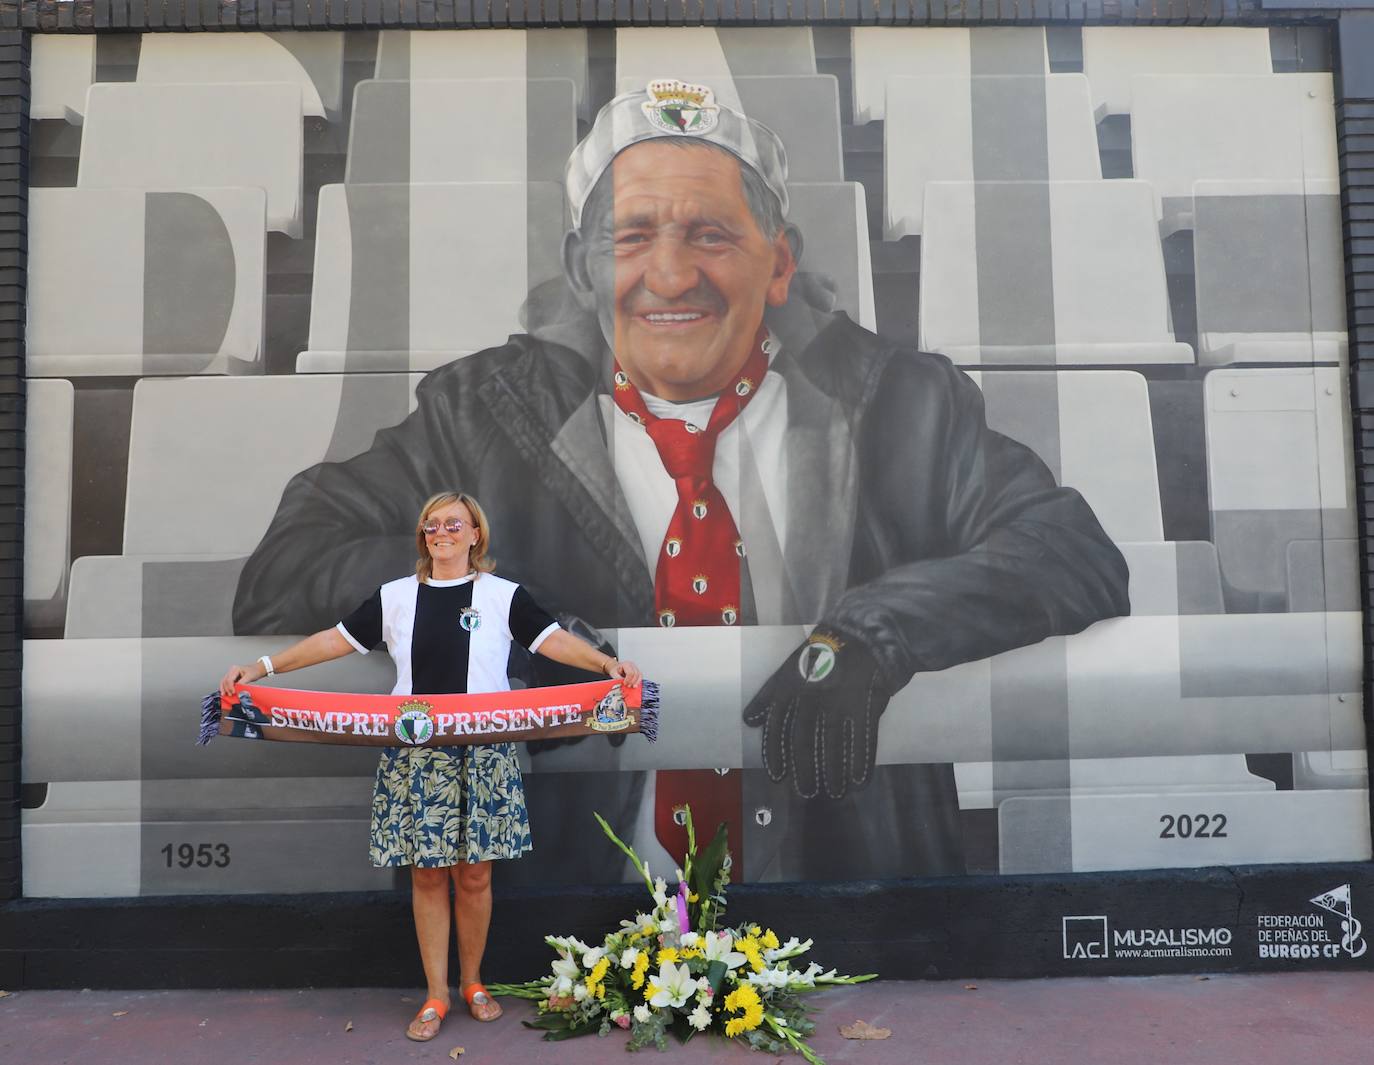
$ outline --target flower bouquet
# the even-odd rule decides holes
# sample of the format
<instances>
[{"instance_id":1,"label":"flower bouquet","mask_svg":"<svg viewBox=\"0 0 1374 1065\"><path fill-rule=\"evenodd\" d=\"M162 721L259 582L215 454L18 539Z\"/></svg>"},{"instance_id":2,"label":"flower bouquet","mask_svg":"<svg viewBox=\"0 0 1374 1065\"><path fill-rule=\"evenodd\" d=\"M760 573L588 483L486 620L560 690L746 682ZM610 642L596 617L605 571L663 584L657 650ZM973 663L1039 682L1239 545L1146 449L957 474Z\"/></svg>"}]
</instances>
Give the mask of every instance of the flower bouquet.
<instances>
[{"instance_id":1,"label":"flower bouquet","mask_svg":"<svg viewBox=\"0 0 1374 1065\"><path fill-rule=\"evenodd\" d=\"M627 1049L635 1050L651 1044L665 1050L669 1033L684 1043L699 1032L714 1032L772 1054L795 1050L813 1065L824 1065L805 1040L816 1030L802 996L825 987L856 984L876 978L876 974L844 977L813 962L801 969L799 959L812 945L812 939L780 941L776 934L755 924L722 927L731 864L724 823L700 853L689 808L686 812L688 847L673 893L662 878L653 878L648 868L599 815L595 815L604 832L627 855L644 880L654 901L652 910L623 921L595 947L571 937L547 936L546 943L557 952L550 974L524 984L489 984L491 993L538 1000L539 1016L527 1026L544 1030L546 1040L557 1040L593 1033L605 1036L615 1027L629 1031Z\"/></svg>"}]
</instances>

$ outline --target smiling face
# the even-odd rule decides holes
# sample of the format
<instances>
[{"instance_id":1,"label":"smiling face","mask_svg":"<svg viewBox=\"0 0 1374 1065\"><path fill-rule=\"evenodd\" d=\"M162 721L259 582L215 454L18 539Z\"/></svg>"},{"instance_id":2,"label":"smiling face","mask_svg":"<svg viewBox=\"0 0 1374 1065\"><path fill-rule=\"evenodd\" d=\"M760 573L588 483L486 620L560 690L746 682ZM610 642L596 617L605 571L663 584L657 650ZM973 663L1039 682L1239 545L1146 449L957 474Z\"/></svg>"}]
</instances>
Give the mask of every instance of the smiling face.
<instances>
[{"instance_id":1,"label":"smiling face","mask_svg":"<svg viewBox=\"0 0 1374 1065\"><path fill-rule=\"evenodd\" d=\"M588 232L569 236L568 272L575 291L593 301L604 333L623 367L637 386L670 401L692 400L721 391L746 363L767 306L784 304L795 265L785 233L768 240L751 213L741 177L741 164L730 154L707 147L652 140L635 145L616 157L611 170L613 208L589 222Z\"/></svg>"},{"instance_id":2,"label":"smiling face","mask_svg":"<svg viewBox=\"0 0 1374 1065\"><path fill-rule=\"evenodd\" d=\"M435 579L444 580L464 576L469 570L469 554L473 545L480 539L480 532L468 507L459 501L433 508L422 520L421 526L438 524L435 532L424 531L425 546L433 563L433 575ZM462 522L462 529L454 533L445 527L446 523L454 520Z\"/></svg>"}]
</instances>

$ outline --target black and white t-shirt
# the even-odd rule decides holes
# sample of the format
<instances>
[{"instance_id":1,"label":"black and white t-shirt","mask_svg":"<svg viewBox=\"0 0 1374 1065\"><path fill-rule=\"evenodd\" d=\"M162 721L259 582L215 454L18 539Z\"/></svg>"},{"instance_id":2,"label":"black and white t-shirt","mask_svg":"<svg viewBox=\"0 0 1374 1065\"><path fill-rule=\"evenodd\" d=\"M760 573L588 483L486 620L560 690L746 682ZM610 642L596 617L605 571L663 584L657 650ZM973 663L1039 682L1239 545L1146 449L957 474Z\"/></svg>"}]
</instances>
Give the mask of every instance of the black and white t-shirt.
<instances>
[{"instance_id":1,"label":"black and white t-shirt","mask_svg":"<svg viewBox=\"0 0 1374 1065\"><path fill-rule=\"evenodd\" d=\"M338 625L338 631L362 654L385 643L396 667L395 695L477 693L509 690L507 666L512 639L534 653L560 625L518 584L488 573L451 580L432 580L422 585L414 574L385 584Z\"/></svg>"}]
</instances>

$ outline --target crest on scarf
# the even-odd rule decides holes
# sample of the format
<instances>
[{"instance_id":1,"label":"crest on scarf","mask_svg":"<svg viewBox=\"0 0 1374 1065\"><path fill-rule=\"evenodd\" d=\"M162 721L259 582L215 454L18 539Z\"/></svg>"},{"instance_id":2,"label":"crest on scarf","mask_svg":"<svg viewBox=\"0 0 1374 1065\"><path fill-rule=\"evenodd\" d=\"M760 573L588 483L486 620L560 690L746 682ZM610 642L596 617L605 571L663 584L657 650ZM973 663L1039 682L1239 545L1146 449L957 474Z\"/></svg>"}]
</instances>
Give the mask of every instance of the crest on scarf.
<instances>
[{"instance_id":1,"label":"crest on scarf","mask_svg":"<svg viewBox=\"0 0 1374 1065\"><path fill-rule=\"evenodd\" d=\"M708 581L706 575L699 574L694 577L692 584L693 591L698 595L702 595L706 592L708 585Z\"/></svg>"},{"instance_id":2,"label":"crest on scarf","mask_svg":"<svg viewBox=\"0 0 1374 1065\"><path fill-rule=\"evenodd\" d=\"M733 625L738 619L737 609L732 605L726 605L721 612L721 616L722 622L726 625Z\"/></svg>"},{"instance_id":3,"label":"crest on scarf","mask_svg":"<svg viewBox=\"0 0 1374 1065\"><path fill-rule=\"evenodd\" d=\"M699 520L703 519L707 516L708 510L708 505L705 499L697 499L692 504L692 513L695 518Z\"/></svg>"},{"instance_id":4,"label":"crest on scarf","mask_svg":"<svg viewBox=\"0 0 1374 1065\"><path fill-rule=\"evenodd\" d=\"M675 558L680 554L682 547L682 540L676 537L670 537L665 542L664 548L667 555L671 558Z\"/></svg>"},{"instance_id":5,"label":"crest on scarf","mask_svg":"<svg viewBox=\"0 0 1374 1065\"><path fill-rule=\"evenodd\" d=\"M661 627L670 628L675 625L676 618L675 611L668 609L659 611L659 622Z\"/></svg>"},{"instance_id":6,"label":"crest on scarf","mask_svg":"<svg viewBox=\"0 0 1374 1065\"><path fill-rule=\"evenodd\" d=\"M691 84L675 79L656 79L648 84L646 92L648 98L640 107L651 125L662 132L677 135L704 135L716 127L719 117L719 107L715 104L713 91L705 86Z\"/></svg>"},{"instance_id":7,"label":"crest on scarf","mask_svg":"<svg viewBox=\"0 0 1374 1065\"><path fill-rule=\"evenodd\" d=\"M409 745L421 745L432 737L434 732L434 723L429 712L432 708L432 704L419 700L410 700L400 704L397 708L400 712L395 720L394 730L399 740Z\"/></svg>"},{"instance_id":8,"label":"crest on scarf","mask_svg":"<svg viewBox=\"0 0 1374 1065\"><path fill-rule=\"evenodd\" d=\"M598 703L588 723L589 727L596 731L603 732L622 731L631 724L620 685L616 684Z\"/></svg>"}]
</instances>

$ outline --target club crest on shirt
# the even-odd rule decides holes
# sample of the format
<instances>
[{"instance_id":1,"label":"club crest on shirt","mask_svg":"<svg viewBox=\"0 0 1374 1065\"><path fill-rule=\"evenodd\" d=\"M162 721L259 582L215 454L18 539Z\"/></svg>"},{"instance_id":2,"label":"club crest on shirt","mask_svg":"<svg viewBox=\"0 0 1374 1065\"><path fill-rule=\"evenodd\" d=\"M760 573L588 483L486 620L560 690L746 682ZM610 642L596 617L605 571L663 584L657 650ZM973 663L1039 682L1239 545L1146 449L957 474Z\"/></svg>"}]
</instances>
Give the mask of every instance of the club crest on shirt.
<instances>
[{"instance_id":1,"label":"club crest on shirt","mask_svg":"<svg viewBox=\"0 0 1374 1065\"><path fill-rule=\"evenodd\" d=\"M708 505L706 500L702 499L697 499L692 504L691 510L694 517L699 520L703 519L707 516L708 510Z\"/></svg>"},{"instance_id":2,"label":"club crest on shirt","mask_svg":"<svg viewBox=\"0 0 1374 1065\"><path fill-rule=\"evenodd\" d=\"M719 106L715 103L713 91L707 87L688 83L675 79L656 79L649 83L646 90L648 99L641 104L642 112L653 127L665 133L681 135L702 135L714 129L719 119Z\"/></svg>"},{"instance_id":3,"label":"club crest on shirt","mask_svg":"<svg viewBox=\"0 0 1374 1065\"><path fill-rule=\"evenodd\" d=\"M588 724L593 730L601 732L611 732L625 730L631 723L628 709L624 701L621 686L616 684L596 706Z\"/></svg>"},{"instance_id":4,"label":"club crest on shirt","mask_svg":"<svg viewBox=\"0 0 1374 1065\"><path fill-rule=\"evenodd\" d=\"M394 730L398 738L405 744L415 746L423 744L434 735L434 723L429 712L433 705L421 700L409 700L396 707L400 712L394 723Z\"/></svg>"},{"instance_id":5,"label":"club crest on shirt","mask_svg":"<svg viewBox=\"0 0 1374 1065\"><path fill-rule=\"evenodd\" d=\"M669 558L675 558L680 554L682 547L682 542L680 538L674 537L670 537L665 542L664 549Z\"/></svg>"},{"instance_id":6,"label":"club crest on shirt","mask_svg":"<svg viewBox=\"0 0 1374 1065\"><path fill-rule=\"evenodd\" d=\"M472 607L466 607L461 610L459 621L460 627L464 630L470 633L475 631L480 628L481 622L481 618L480 611Z\"/></svg>"}]
</instances>

